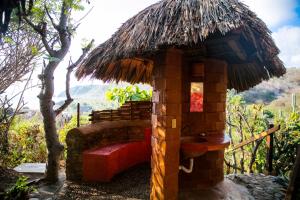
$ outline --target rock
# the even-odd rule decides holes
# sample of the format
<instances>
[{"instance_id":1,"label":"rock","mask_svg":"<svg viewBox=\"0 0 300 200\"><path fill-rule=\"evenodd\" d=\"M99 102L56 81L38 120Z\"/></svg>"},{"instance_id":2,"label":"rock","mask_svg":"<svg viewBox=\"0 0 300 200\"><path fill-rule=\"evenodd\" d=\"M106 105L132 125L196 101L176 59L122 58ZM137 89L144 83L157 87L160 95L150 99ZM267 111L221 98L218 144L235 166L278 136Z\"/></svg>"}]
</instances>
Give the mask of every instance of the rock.
<instances>
[{"instance_id":1,"label":"rock","mask_svg":"<svg viewBox=\"0 0 300 200\"><path fill-rule=\"evenodd\" d=\"M267 176L263 174L250 174L244 175L240 174L242 175L227 175L226 178L231 180L238 184L243 185L247 188L249 192L255 199L260 200L269 200L280 199L284 199L285 195L285 191L288 185L287 181L283 179L280 177L271 176Z\"/></svg>"}]
</instances>

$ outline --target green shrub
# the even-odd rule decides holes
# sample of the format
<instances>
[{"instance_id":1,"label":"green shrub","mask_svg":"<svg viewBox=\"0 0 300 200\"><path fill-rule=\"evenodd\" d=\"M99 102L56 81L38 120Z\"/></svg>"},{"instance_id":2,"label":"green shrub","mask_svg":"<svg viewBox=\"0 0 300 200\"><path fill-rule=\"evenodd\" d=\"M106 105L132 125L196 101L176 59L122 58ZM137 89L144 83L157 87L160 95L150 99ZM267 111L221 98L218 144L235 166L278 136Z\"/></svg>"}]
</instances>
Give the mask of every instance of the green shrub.
<instances>
[{"instance_id":1,"label":"green shrub","mask_svg":"<svg viewBox=\"0 0 300 200\"><path fill-rule=\"evenodd\" d=\"M296 153L296 147L300 140L300 119L299 112L295 111L296 112L287 111L278 113L267 110L265 106L261 104L247 104L242 95L238 95L233 91L229 91L227 97L227 131L231 136L232 141L234 145L246 140L253 136L258 134L267 129L271 123L278 125L281 127L274 135L274 143L273 166L275 174L280 175L288 176L289 172L291 171L295 161ZM252 157L253 150L257 143L251 143L245 146L243 150L239 149L234 152L228 152L225 157L227 161L233 165L235 165L243 172L250 171L258 173L262 173L266 171L266 139L264 138L261 142L256 154L255 161L251 169L250 168L250 161ZM230 170L226 172L233 173ZM237 163L233 163L235 159Z\"/></svg>"},{"instance_id":2,"label":"green shrub","mask_svg":"<svg viewBox=\"0 0 300 200\"><path fill-rule=\"evenodd\" d=\"M46 142L45 144L44 132L42 126L39 121L34 118L30 120L26 120L19 117L16 117L10 129L9 134L9 153L2 156L0 163L2 166L13 167L25 162L46 162L47 157Z\"/></svg>"},{"instance_id":3,"label":"green shrub","mask_svg":"<svg viewBox=\"0 0 300 200\"><path fill-rule=\"evenodd\" d=\"M28 197L29 193L35 190L32 186L29 186L27 180L29 178L22 176L17 180L17 181L14 186L13 186L6 192L4 196L4 200L21 200L28 199Z\"/></svg>"},{"instance_id":4,"label":"green shrub","mask_svg":"<svg viewBox=\"0 0 300 200\"><path fill-rule=\"evenodd\" d=\"M152 96L152 90L146 91L148 90L142 90L137 86L128 86L124 88L114 88L107 91L105 95L107 100L117 102L119 105L120 106L126 102L127 101L150 101Z\"/></svg>"},{"instance_id":5,"label":"green shrub","mask_svg":"<svg viewBox=\"0 0 300 200\"><path fill-rule=\"evenodd\" d=\"M62 128L58 131L59 137L60 142L66 147L66 138L68 131L72 129L77 127L77 118L73 116L71 120L67 123L65 124L63 128ZM89 123L88 116L81 116L80 119L80 125L84 125ZM66 149L65 147L64 158L65 159L66 157Z\"/></svg>"}]
</instances>

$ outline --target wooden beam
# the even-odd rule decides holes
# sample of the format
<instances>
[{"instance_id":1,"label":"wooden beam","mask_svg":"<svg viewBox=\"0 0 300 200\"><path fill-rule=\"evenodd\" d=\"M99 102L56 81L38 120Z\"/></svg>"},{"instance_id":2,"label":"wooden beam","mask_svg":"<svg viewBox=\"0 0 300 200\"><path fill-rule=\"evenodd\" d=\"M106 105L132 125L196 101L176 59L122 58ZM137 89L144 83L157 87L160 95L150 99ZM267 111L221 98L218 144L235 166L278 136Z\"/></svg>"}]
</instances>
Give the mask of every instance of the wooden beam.
<instances>
[{"instance_id":1,"label":"wooden beam","mask_svg":"<svg viewBox=\"0 0 300 200\"><path fill-rule=\"evenodd\" d=\"M269 135L274 133L275 132L280 129L280 126L274 126L273 128L269 129L268 130L254 136L249 138L249 139L242 142L231 148L228 152L234 151L252 142L256 141L265 137Z\"/></svg>"}]
</instances>

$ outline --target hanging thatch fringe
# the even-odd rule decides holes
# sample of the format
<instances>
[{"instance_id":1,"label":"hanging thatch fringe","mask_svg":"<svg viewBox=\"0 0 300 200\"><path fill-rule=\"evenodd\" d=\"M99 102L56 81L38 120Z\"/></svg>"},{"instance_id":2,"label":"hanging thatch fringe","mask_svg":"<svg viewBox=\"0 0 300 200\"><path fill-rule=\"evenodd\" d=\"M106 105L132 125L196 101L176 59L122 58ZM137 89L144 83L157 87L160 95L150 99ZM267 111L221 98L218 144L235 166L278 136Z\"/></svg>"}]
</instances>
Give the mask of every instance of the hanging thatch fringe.
<instances>
[{"instance_id":1,"label":"hanging thatch fringe","mask_svg":"<svg viewBox=\"0 0 300 200\"><path fill-rule=\"evenodd\" d=\"M157 51L163 47L169 46L188 49L201 46L210 38L219 39L234 33L234 31L239 30L239 34L243 36L249 46L253 46L255 51L250 54L246 62L237 64L232 60L226 59L229 64L229 88L233 87L239 90L244 90L258 83L263 79L268 79L273 76L280 76L285 73L285 69L281 61L277 56L279 52L270 35L270 32L263 21L262 21L242 3L236 0L163 0L147 8L136 15L123 24L117 32L108 40L96 48L92 52L85 61L78 69L76 73L78 78L89 76L107 81L113 80L120 81L127 81L132 83L141 82L150 82L152 73L153 63L149 58ZM243 59L243 54L239 52L239 56ZM206 55L212 58L213 55ZM149 59L137 59L139 58L147 58Z\"/></svg>"}]
</instances>

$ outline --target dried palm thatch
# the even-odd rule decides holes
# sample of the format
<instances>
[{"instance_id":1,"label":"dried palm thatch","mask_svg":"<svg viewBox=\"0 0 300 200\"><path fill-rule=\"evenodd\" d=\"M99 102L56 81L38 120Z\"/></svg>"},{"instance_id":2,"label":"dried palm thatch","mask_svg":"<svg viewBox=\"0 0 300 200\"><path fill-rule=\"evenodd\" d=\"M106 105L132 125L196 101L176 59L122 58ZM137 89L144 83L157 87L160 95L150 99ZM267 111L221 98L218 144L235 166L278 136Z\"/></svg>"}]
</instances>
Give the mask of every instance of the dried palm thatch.
<instances>
[{"instance_id":1,"label":"dried palm thatch","mask_svg":"<svg viewBox=\"0 0 300 200\"><path fill-rule=\"evenodd\" d=\"M272 39L269 31L264 22L260 19L242 3L236 0L163 0L142 11L124 23L116 33L108 40L93 50L89 56L78 69L76 74L79 79L88 76L106 81L116 80L117 81L125 81L133 83L142 82L150 82L153 66L153 58L158 51L169 47L173 47L183 49L186 57L204 57L222 59L227 61L228 65L228 72L229 83L228 88L235 88L241 91L253 86L264 80L274 76L280 76L285 73L285 69L278 56L279 51Z\"/></svg>"}]
</instances>

